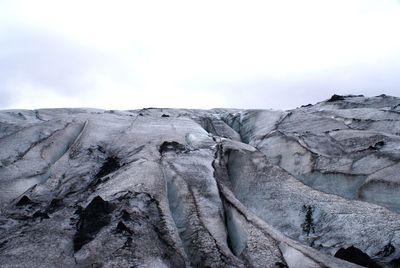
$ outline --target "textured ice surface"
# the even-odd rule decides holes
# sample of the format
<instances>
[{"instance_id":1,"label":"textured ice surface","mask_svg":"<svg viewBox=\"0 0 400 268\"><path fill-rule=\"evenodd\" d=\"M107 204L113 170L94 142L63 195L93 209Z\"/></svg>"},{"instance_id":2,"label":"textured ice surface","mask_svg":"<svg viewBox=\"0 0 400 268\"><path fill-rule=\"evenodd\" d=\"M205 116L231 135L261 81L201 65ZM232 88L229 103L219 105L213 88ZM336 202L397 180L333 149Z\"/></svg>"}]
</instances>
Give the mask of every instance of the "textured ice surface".
<instances>
[{"instance_id":1,"label":"textured ice surface","mask_svg":"<svg viewBox=\"0 0 400 268\"><path fill-rule=\"evenodd\" d=\"M393 97L382 95L371 98L367 98L355 96L346 96L341 100L321 102L313 106L302 107L291 111L277 123L274 130L263 133L254 134L248 143L255 145L272 163L280 166L306 184L328 193L333 193L347 198L364 200L385 206L394 211L400 211L400 203L396 195L400 180L393 179L393 175L389 186L380 180L380 183L364 180L369 176L399 162L400 158L400 114L391 108L398 107L400 99ZM252 128L244 123L243 128ZM374 191L375 186L383 191ZM391 186L394 191L389 191Z\"/></svg>"},{"instance_id":2,"label":"textured ice surface","mask_svg":"<svg viewBox=\"0 0 400 268\"><path fill-rule=\"evenodd\" d=\"M371 98L356 96L336 96L327 101L289 111L222 109L204 110L151 108L127 111L88 109L0 110L0 267L359 267L333 256L339 251L354 247L362 252L356 256L345 256L350 260L364 256L383 267L398 267L400 255L400 204L399 192L400 126L399 99L383 95Z\"/></svg>"}]
</instances>

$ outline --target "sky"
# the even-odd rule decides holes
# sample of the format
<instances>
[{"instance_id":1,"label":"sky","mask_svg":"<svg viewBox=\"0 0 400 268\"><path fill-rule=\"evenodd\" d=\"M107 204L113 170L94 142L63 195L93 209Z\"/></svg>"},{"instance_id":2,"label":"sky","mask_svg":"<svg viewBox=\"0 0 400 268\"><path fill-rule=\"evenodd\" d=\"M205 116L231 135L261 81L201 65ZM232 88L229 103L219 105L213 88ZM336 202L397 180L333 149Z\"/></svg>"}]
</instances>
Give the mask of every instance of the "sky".
<instances>
[{"instance_id":1,"label":"sky","mask_svg":"<svg viewBox=\"0 0 400 268\"><path fill-rule=\"evenodd\" d=\"M360 94L371 96L383 94L400 96L400 0L271 0L255 1L217 0L147 1L37 0L0 0L0 109L23 109L70 107L90 107L108 109L136 109L148 107L195 108L260 108L289 109L327 99L334 94Z\"/></svg>"}]
</instances>

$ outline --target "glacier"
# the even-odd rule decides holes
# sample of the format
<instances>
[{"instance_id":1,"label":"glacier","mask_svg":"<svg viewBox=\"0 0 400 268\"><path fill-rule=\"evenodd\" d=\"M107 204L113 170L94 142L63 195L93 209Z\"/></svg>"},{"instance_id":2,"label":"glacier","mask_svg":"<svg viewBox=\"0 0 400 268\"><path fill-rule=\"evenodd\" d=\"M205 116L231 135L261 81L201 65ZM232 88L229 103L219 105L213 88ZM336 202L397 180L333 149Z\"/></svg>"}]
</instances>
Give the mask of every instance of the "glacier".
<instances>
[{"instance_id":1,"label":"glacier","mask_svg":"<svg viewBox=\"0 0 400 268\"><path fill-rule=\"evenodd\" d=\"M0 267L400 267L400 98L384 95L374 97L334 95L328 100L285 111L276 110L216 109L211 110L150 108L135 110L107 110L87 108L68 108L0 111Z\"/></svg>"}]
</instances>

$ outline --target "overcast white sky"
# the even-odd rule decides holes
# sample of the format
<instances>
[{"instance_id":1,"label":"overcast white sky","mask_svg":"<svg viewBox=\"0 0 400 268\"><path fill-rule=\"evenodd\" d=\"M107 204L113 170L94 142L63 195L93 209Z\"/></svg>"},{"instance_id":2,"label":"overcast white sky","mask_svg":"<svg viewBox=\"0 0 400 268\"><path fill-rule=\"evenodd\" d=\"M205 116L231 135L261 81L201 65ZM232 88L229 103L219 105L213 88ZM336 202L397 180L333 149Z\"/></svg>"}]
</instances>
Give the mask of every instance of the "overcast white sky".
<instances>
[{"instance_id":1,"label":"overcast white sky","mask_svg":"<svg viewBox=\"0 0 400 268\"><path fill-rule=\"evenodd\" d=\"M400 96L400 2L395 0L289 0L237 1L233 0L171 1L112 1L0 0L0 109L18 108L71 107L93 107L111 109L129 109L147 107L169 107L206 108L221 107L286 109L327 99L333 94L363 94L369 96L384 94Z\"/></svg>"}]
</instances>

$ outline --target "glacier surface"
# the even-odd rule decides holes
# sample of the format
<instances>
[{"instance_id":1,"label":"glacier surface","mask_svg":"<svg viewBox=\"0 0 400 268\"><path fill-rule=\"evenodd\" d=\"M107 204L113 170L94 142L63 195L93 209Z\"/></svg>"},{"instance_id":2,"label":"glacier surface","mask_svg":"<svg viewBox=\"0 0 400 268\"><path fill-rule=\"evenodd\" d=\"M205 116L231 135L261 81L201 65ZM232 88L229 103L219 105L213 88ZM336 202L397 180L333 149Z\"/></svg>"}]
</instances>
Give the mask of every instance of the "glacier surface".
<instances>
[{"instance_id":1,"label":"glacier surface","mask_svg":"<svg viewBox=\"0 0 400 268\"><path fill-rule=\"evenodd\" d=\"M369 98L361 96L333 96L329 100L287 111L226 109L203 110L147 108L139 110L61 109L0 110L0 267L400 267L400 98L382 95Z\"/></svg>"}]
</instances>

